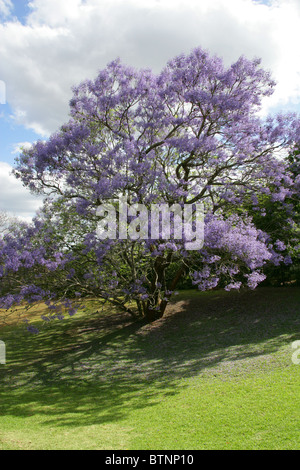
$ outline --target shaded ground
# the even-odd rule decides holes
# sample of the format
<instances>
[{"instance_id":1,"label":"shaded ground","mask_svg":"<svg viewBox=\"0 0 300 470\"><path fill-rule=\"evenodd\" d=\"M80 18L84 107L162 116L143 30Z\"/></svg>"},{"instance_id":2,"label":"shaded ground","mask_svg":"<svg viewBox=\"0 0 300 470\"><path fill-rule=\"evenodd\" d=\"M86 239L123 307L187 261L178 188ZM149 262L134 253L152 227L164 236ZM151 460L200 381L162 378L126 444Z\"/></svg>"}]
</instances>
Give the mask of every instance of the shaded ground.
<instances>
[{"instance_id":1,"label":"shaded ground","mask_svg":"<svg viewBox=\"0 0 300 470\"><path fill-rule=\"evenodd\" d=\"M7 349L7 366L0 366L1 394L0 417L13 416L20 418L29 418L37 413L42 417L43 426L59 428L101 425L105 426L122 421L131 410L142 410L153 407L184 390L192 377L198 380L210 378L227 382L236 376L248 378L251 374L262 373L272 367L285 369L291 366L291 342L300 338L300 288L262 288L253 292L229 293L221 291L203 294L193 291L181 293L179 297L167 310L165 317L151 324L133 323L129 316L115 312L76 317L65 322L45 326L40 335L32 336L20 329L0 331L0 338L5 340Z\"/></svg>"}]
</instances>

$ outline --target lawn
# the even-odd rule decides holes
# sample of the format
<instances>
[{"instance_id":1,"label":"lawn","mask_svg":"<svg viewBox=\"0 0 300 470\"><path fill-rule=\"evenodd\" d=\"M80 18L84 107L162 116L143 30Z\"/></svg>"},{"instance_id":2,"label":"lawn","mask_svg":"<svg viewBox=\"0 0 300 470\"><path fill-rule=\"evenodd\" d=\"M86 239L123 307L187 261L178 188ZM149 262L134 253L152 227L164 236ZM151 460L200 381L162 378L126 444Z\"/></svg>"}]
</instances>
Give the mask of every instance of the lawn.
<instances>
[{"instance_id":1,"label":"lawn","mask_svg":"<svg viewBox=\"0 0 300 470\"><path fill-rule=\"evenodd\" d=\"M292 342L300 339L300 289L295 287L285 288L272 288L264 287L252 292L232 292L218 291L203 293L192 291L182 292L170 306L164 318L149 325L140 322L132 323L130 317L96 303L90 303L86 312L79 312L75 317L42 325L39 321L40 305L32 319L37 327L43 326L39 335L28 334L22 324L15 324L13 315L9 325L0 330L0 339L6 342L7 364L0 366L1 393L0 412L0 450L75 449L135 450L254 449L300 449L300 366L292 362Z\"/></svg>"}]
</instances>

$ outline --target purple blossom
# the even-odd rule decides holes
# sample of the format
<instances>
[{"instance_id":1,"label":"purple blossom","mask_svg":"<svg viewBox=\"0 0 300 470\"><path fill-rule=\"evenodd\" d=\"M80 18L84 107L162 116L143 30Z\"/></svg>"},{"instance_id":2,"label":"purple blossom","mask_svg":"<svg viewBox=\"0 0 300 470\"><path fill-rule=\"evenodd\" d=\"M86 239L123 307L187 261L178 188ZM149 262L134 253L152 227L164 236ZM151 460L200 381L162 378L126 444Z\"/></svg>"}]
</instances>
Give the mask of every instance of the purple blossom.
<instances>
[{"instance_id":1,"label":"purple blossom","mask_svg":"<svg viewBox=\"0 0 300 470\"><path fill-rule=\"evenodd\" d=\"M158 75L146 70L136 70L123 64L118 60L113 61L92 80L86 80L74 88L70 106L70 119L45 142L39 141L20 155L14 174L31 190L48 195L42 210L30 225L16 227L0 241L0 278L4 287L0 300L0 308L11 308L15 303L45 301L52 316L61 317L60 301L72 316L77 308L67 296L92 295L114 302L128 312L134 299L140 307L141 299L146 307L159 312L162 298L169 299L179 276L189 272L193 282L201 291L222 286L227 290L237 289L244 284L254 289L264 278L263 269L269 263L290 263L287 244L279 240L271 242L270 235L258 229L251 218L241 209L247 201L258 217L263 214L259 195L269 196L270 200L282 207L299 194L299 180L282 157L282 151L289 155L300 140L300 120L295 114L280 114L262 119L259 114L263 97L273 94L274 82L269 73L260 68L260 59L250 60L242 57L227 68L220 57L211 57L207 51L197 48L187 55L181 55L170 60ZM196 253L186 250L184 240L174 240L175 227L168 233L161 228L160 232L166 239L99 240L96 235L96 209L101 203L117 199L121 195L126 196L130 204L142 203L148 208L154 203L184 206L204 202L206 213L203 248ZM167 275L174 268L175 275L166 287Z\"/></svg>"},{"instance_id":2,"label":"purple blossom","mask_svg":"<svg viewBox=\"0 0 300 470\"><path fill-rule=\"evenodd\" d=\"M259 283L266 279L266 275L256 271L253 272L244 276L247 278L247 284L250 289L255 289Z\"/></svg>"}]
</instances>

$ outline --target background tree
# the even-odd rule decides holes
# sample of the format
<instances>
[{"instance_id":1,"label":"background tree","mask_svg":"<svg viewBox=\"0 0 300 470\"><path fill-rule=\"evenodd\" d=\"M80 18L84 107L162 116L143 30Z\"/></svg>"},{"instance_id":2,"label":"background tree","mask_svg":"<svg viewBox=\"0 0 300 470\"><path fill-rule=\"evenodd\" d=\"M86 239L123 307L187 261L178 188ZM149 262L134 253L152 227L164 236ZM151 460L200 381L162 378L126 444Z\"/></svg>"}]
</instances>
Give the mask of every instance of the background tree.
<instances>
[{"instance_id":1,"label":"background tree","mask_svg":"<svg viewBox=\"0 0 300 470\"><path fill-rule=\"evenodd\" d=\"M300 268L299 264L300 256L300 204L299 197L300 175L300 153L297 148L286 158L287 168L292 173L296 191L282 201L278 194L274 193L274 189L270 185L270 194L257 195L254 200L255 206L246 203L244 207L252 216L255 226L269 234L269 245L275 249L273 263L266 266L264 270L267 276L267 280L263 283L270 283L273 285L284 285L285 283L300 282Z\"/></svg>"},{"instance_id":2,"label":"background tree","mask_svg":"<svg viewBox=\"0 0 300 470\"><path fill-rule=\"evenodd\" d=\"M53 271L60 273L59 284L66 287L73 278L73 287L82 295L94 295L105 299L134 314L142 315L151 320L163 315L168 302L182 276L189 274L194 284L203 290L222 285L227 290L245 285L254 288L266 277L260 270L275 257L276 247L270 245L270 237L255 225L246 210L239 209L246 203L250 213L256 202L256 195L272 195L280 204L297 192L294 173L281 155L289 154L299 140L299 120L295 114L281 115L261 119L258 114L262 98L272 94L274 85L269 73L261 69L259 60L250 61L243 57L226 69L219 57L210 57L206 51L199 48L188 55L182 55L170 61L158 76L147 70L135 70L115 60L97 75L96 80L87 80L74 89L74 95L70 103L70 120L45 142L39 142L20 156L15 173L32 191L48 195L48 206L23 238L22 247L14 248L15 266L9 265L7 254L14 243L14 237L5 240L0 251L3 280L13 270L15 276L26 267L22 258L25 249L30 253L35 250L36 280L32 279L32 287L49 275L49 262ZM172 239L98 240L96 233L97 220L96 210L99 205L117 199L122 195L129 204L143 203L149 209L153 203L191 205L202 202L205 210L205 242L200 251L187 251L183 240ZM48 282L49 290L58 293L59 287ZM41 288L39 296L50 296L49 292ZM22 296L20 292L11 297L19 301ZM45 233L50 230L51 234L45 242ZM137 309L131 308L134 300Z\"/></svg>"},{"instance_id":3,"label":"background tree","mask_svg":"<svg viewBox=\"0 0 300 470\"><path fill-rule=\"evenodd\" d=\"M9 218L6 212L0 211L0 238L6 231L8 226L9 220Z\"/></svg>"},{"instance_id":4,"label":"background tree","mask_svg":"<svg viewBox=\"0 0 300 470\"><path fill-rule=\"evenodd\" d=\"M21 221L22 220L17 217L10 215L6 212L4 211L0 211L0 237L2 237L9 232L12 228L12 227L22 223Z\"/></svg>"}]
</instances>

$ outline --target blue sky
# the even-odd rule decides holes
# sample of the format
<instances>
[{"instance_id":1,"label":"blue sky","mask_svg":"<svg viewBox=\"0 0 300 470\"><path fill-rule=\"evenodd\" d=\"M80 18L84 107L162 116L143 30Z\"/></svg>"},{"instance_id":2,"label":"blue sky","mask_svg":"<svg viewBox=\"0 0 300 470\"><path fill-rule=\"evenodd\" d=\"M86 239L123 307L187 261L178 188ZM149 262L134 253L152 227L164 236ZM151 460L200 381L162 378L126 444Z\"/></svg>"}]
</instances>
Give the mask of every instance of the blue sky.
<instances>
[{"instance_id":1,"label":"blue sky","mask_svg":"<svg viewBox=\"0 0 300 470\"><path fill-rule=\"evenodd\" d=\"M10 104L10 97L6 90L5 104L0 104L0 161L13 165L17 155L16 146L23 142L34 142L42 137L42 135L35 132L31 129L27 128L22 124L17 122L13 115L14 115L14 111ZM24 0L11 0L11 14L8 16L0 17L0 22L14 19L24 25L25 25L28 16L32 10L29 6L30 1ZM0 81L1 79L1 67L0 69Z\"/></svg>"},{"instance_id":2,"label":"blue sky","mask_svg":"<svg viewBox=\"0 0 300 470\"><path fill-rule=\"evenodd\" d=\"M25 0L12 0L12 4L13 6L12 11L12 15L16 16L20 22L25 23L27 15L30 13L30 8L28 5L29 1Z\"/></svg>"},{"instance_id":3,"label":"blue sky","mask_svg":"<svg viewBox=\"0 0 300 470\"><path fill-rule=\"evenodd\" d=\"M16 142L33 141L39 137L34 132L30 131L23 126L15 123L14 119L11 119L13 112L11 107L8 102L9 98L6 94L6 104L0 104L0 161L2 161L13 164L15 156L14 152L15 150L15 146ZM12 16L16 16L19 21L24 24L27 16L30 11L28 4L29 2L25 0L13 0L12 5L13 7L11 11ZM2 17L2 21L6 19ZM0 73L0 80L1 78L1 71Z\"/></svg>"},{"instance_id":4,"label":"blue sky","mask_svg":"<svg viewBox=\"0 0 300 470\"><path fill-rule=\"evenodd\" d=\"M13 165L16 154L16 146L23 142L34 142L42 137L37 133L30 129L28 129L23 125L16 122L14 118L10 117L13 115L13 111L10 105L8 103L4 105L0 105L1 118L0 119L0 160L9 163Z\"/></svg>"},{"instance_id":5,"label":"blue sky","mask_svg":"<svg viewBox=\"0 0 300 470\"><path fill-rule=\"evenodd\" d=\"M117 57L129 64L138 67L149 67L158 72L171 57L181 53L187 53L194 47L201 46L222 57L228 65L243 54L249 58L261 57L263 67L271 71L278 84L275 93L263 106L264 114L280 110L300 112L300 65L298 48L300 43L300 0L184 0L72 0L34 0L30 2L22 0L0 0L0 209L24 217L30 217L40 202L9 175L20 147L46 138L68 118L68 103L71 96L71 86L86 78L93 78L98 70ZM6 85L6 104L1 104L1 81Z\"/></svg>"}]
</instances>

